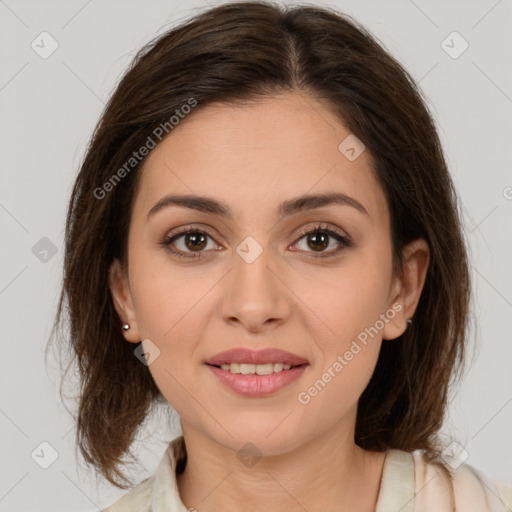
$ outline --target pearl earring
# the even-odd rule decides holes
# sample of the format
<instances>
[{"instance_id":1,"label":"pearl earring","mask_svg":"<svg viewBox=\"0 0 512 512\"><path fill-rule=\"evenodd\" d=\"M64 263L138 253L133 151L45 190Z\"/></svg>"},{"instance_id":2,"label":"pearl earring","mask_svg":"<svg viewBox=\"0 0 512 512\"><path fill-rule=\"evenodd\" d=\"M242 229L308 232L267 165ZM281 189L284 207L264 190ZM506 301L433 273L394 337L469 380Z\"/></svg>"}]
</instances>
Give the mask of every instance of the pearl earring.
<instances>
[{"instance_id":1,"label":"pearl earring","mask_svg":"<svg viewBox=\"0 0 512 512\"><path fill-rule=\"evenodd\" d=\"M123 326L123 330L125 331L129 330L130 326L129 324L124 324Z\"/></svg>"}]
</instances>

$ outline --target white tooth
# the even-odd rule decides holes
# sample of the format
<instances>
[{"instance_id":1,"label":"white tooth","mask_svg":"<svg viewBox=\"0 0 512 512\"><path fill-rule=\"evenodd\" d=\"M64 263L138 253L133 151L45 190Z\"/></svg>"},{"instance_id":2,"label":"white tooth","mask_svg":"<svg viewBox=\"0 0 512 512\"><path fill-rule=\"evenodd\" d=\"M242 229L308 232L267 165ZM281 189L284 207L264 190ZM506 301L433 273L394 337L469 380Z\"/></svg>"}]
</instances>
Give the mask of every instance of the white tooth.
<instances>
[{"instance_id":1,"label":"white tooth","mask_svg":"<svg viewBox=\"0 0 512 512\"><path fill-rule=\"evenodd\" d=\"M273 363L261 364L257 365L253 364L226 363L221 365L221 369L225 371L230 371L231 373L249 375L253 374L264 375L268 375L290 369L292 365L281 363Z\"/></svg>"},{"instance_id":2,"label":"white tooth","mask_svg":"<svg viewBox=\"0 0 512 512\"><path fill-rule=\"evenodd\" d=\"M240 364L240 373L246 375L248 374L255 373L255 369L256 365L254 364Z\"/></svg>"},{"instance_id":3,"label":"white tooth","mask_svg":"<svg viewBox=\"0 0 512 512\"><path fill-rule=\"evenodd\" d=\"M260 364L255 366L255 370L258 375L269 375L273 373L273 367L272 363L268 363L270 364Z\"/></svg>"}]
</instances>

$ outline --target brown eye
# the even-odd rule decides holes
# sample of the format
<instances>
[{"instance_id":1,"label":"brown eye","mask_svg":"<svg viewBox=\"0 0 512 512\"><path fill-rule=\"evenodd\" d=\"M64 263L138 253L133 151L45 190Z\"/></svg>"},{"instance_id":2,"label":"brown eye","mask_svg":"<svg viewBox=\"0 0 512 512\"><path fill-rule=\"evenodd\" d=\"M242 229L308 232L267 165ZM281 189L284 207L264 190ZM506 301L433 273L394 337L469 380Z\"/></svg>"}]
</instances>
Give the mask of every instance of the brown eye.
<instances>
[{"instance_id":1,"label":"brown eye","mask_svg":"<svg viewBox=\"0 0 512 512\"><path fill-rule=\"evenodd\" d=\"M349 237L345 236L339 232L322 225L317 225L300 232L300 237L296 245L298 245L304 238L306 241L306 247L305 252L313 252L315 257L328 257L337 255L343 249L352 245ZM325 250L332 245L332 238L336 241L337 245L334 249L327 251Z\"/></svg>"},{"instance_id":2,"label":"brown eye","mask_svg":"<svg viewBox=\"0 0 512 512\"><path fill-rule=\"evenodd\" d=\"M189 234L184 235L184 243L187 248L193 251L203 249L206 245L206 237L203 233L198 232Z\"/></svg>"},{"instance_id":3,"label":"brown eye","mask_svg":"<svg viewBox=\"0 0 512 512\"><path fill-rule=\"evenodd\" d=\"M206 232L193 228L188 228L179 232L164 239L162 243L170 252L184 258L194 258L201 257L201 254L208 245L208 239L213 240L213 238ZM213 248L217 247L214 243Z\"/></svg>"},{"instance_id":4,"label":"brown eye","mask_svg":"<svg viewBox=\"0 0 512 512\"><path fill-rule=\"evenodd\" d=\"M315 233L307 235L308 245L311 248L316 251L326 249L329 245L329 235L322 233Z\"/></svg>"}]
</instances>

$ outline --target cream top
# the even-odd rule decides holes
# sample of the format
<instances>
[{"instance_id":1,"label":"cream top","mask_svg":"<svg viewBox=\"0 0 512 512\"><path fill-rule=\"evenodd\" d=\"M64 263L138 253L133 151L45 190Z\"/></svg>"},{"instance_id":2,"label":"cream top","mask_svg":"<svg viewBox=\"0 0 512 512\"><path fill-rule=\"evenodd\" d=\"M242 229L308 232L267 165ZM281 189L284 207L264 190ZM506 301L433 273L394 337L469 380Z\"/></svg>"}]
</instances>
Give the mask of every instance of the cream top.
<instances>
[{"instance_id":1,"label":"cream top","mask_svg":"<svg viewBox=\"0 0 512 512\"><path fill-rule=\"evenodd\" d=\"M412 453L394 449L387 450L375 512L452 512L448 482L444 474L434 465L426 462L418 450ZM182 463L186 455L183 435L170 442L155 473L140 483L102 512L190 512L181 501L176 480L176 469L178 464ZM504 484L491 481L488 477L467 463L452 471L453 476L456 512L510 512L512 508L512 484Z\"/></svg>"}]
</instances>

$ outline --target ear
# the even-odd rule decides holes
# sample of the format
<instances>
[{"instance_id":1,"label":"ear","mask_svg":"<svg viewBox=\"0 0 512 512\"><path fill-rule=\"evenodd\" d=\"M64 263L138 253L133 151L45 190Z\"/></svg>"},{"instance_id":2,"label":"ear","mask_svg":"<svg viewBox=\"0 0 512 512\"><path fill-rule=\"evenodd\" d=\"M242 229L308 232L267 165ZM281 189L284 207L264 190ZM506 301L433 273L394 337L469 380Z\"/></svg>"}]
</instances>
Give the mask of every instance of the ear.
<instances>
[{"instance_id":1,"label":"ear","mask_svg":"<svg viewBox=\"0 0 512 512\"><path fill-rule=\"evenodd\" d=\"M111 265L109 269L109 286L114 306L120 318L121 323L120 328L126 340L133 343L139 343L141 339L136 320L135 311L127 274L123 268L121 262L116 258ZM125 324L129 324L130 328L126 331L121 328Z\"/></svg>"},{"instance_id":2,"label":"ear","mask_svg":"<svg viewBox=\"0 0 512 512\"><path fill-rule=\"evenodd\" d=\"M388 307L393 309L396 313L394 317L385 326L383 333L383 339L392 340L403 334L407 327L407 320L413 317L422 292L430 260L430 252L427 242L422 238L411 241L403 250L403 260L402 275L398 276L394 278L389 297Z\"/></svg>"}]
</instances>

